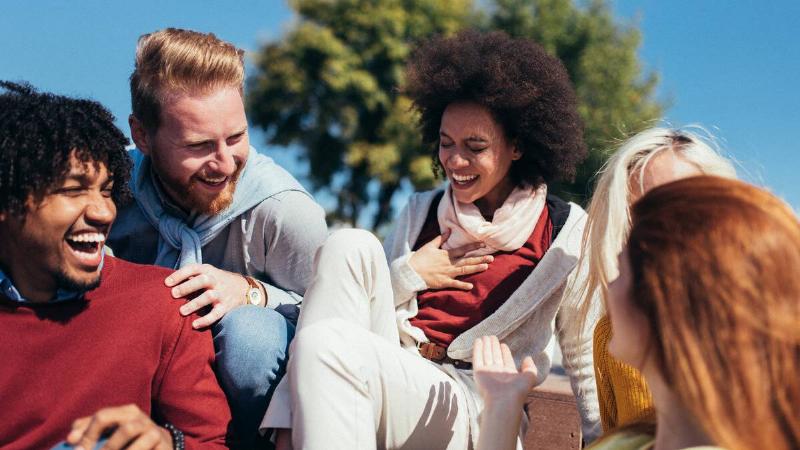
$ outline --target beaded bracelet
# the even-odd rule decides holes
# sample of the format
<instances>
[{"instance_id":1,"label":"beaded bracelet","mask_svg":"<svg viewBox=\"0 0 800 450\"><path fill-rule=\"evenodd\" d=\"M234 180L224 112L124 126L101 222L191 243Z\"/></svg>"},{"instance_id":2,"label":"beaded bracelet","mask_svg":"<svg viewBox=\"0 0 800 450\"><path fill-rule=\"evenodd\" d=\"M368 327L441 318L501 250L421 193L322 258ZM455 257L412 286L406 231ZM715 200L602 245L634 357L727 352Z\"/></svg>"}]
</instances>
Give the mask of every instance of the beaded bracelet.
<instances>
[{"instance_id":1,"label":"beaded bracelet","mask_svg":"<svg viewBox=\"0 0 800 450\"><path fill-rule=\"evenodd\" d=\"M165 423L161 426L170 432L172 438L174 450L185 450L184 433L178 429L173 425L169 423Z\"/></svg>"}]
</instances>

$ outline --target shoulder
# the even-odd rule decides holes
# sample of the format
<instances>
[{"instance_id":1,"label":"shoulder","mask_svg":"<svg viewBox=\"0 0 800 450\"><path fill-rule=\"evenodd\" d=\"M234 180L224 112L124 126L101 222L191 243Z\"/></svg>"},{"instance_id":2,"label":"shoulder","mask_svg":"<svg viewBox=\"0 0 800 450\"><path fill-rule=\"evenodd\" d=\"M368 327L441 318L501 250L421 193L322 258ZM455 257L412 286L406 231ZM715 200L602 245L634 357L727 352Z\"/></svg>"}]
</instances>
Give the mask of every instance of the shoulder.
<instances>
[{"instance_id":1,"label":"shoulder","mask_svg":"<svg viewBox=\"0 0 800 450\"><path fill-rule=\"evenodd\" d=\"M597 349L598 345L604 347L610 339L612 332L610 321L607 315L605 315L600 318L596 324L593 336L595 348Z\"/></svg>"},{"instance_id":2,"label":"shoulder","mask_svg":"<svg viewBox=\"0 0 800 450\"><path fill-rule=\"evenodd\" d=\"M397 219L398 225L405 223L412 223L416 221L424 221L427 214L433 203L438 202L444 193L444 188L440 188L432 190L417 192L409 196L407 203L403 210Z\"/></svg>"},{"instance_id":3,"label":"shoulder","mask_svg":"<svg viewBox=\"0 0 800 450\"><path fill-rule=\"evenodd\" d=\"M426 208L430 206L433 201L441 198L444 193L444 189L445 188L441 187L436 189L425 191L418 192L411 195L408 202L409 206L417 208L422 207Z\"/></svg>"},{"instance_id":4,"label":"shoulder","mask_svg":"<svg viewBox=\"0 0 800 450\"><path fill-rule=\"evenodd\" d=\"M290 217L295 215L324 214L324 209L314 200L312 196L303 190L291 189L287 189L271 196L262 201L252 209L253 213L257 216L266 217L270 216L281 217Z\"/></svg>"},{"instance_id":5,"label":"shoulder","mask_svg":"<svg viewBox=\"0 0 800 450\"><path fill-rule=\"evenodd\" d=\"M276 194L256 205L246 216L260 230L267 236L273 236L290 234L304 237L313 240L322 240L327 233L326 214L324 209L306 192L294 190L288 190Z\"/></svg>"},{"instance_id":6,"label":"shoulder","mask_svg":"<svg viewBox=\"0 0 800 450\"><path fill-rule=\"evenodd\" d=\"M144 303L149 307L155 307L171 309L177 309L180 302L173 298L169 289L164 282L165 278L173 272L173 270L158 266L133 263L113 256L105 255L103 274L100 289L108 295L127 297L137 303L137 309L143 309Z\"/></svg>"},{"instance_id":7,"label":"shoulder","mask_svg":"<svg viewBox=\"0 0 800 450\"><path fill-rule=\"evenodd\" d=\"M587 217L586 213L581 206L571 202L568 203L558 200L565 205L556 210L556 214L559 214L563 223L551 247L552 248L558 248L568 255L577 257L581 254L582 246L582 239ZM567 217L563 217L565 213Z\"/></svg>"}]
</instances>

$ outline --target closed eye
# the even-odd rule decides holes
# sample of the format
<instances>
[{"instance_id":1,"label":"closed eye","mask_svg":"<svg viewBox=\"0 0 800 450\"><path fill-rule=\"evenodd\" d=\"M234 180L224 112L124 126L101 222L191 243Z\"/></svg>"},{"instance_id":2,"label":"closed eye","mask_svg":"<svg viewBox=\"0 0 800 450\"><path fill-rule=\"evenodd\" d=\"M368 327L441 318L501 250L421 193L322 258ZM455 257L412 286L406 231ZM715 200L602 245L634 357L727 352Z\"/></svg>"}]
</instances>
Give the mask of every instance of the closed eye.
<instances>
[{"instance_id":1,"label":"closed eye","mask_svg":"<svg viewBox=\"0 0 800 450\"><path fill-rule=\"evenodd\" d=\"M203 141L199 142L191 143L187 144L187 147L193 149L202 149L212 144L212 142L210 141Z\"/></svg>"}]
</instances>

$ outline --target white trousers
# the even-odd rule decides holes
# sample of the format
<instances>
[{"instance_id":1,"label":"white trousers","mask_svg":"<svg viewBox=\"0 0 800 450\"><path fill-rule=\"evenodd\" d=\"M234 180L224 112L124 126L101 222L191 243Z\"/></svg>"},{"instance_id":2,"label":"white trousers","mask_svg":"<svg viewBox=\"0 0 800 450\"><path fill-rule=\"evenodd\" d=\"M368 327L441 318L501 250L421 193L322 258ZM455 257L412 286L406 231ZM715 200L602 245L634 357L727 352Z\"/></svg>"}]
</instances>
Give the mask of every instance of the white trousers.
<instances>
[{"instance_id":1,"label":"white trousers","mask_svg":"<svg viewBox=\"0 0 800 450\"><path fill-rule=\"evenodd\" d=\"M296 336L293 343L287 374L291 388L292 416L292 441L295 449L465 449L470 446L469 419L462 387L435 364L400 347L388 267L381 245L371 233L360 230L341 230L332 234L316 255L314 276L305 296Z\"/></svg>"}]
</instances>

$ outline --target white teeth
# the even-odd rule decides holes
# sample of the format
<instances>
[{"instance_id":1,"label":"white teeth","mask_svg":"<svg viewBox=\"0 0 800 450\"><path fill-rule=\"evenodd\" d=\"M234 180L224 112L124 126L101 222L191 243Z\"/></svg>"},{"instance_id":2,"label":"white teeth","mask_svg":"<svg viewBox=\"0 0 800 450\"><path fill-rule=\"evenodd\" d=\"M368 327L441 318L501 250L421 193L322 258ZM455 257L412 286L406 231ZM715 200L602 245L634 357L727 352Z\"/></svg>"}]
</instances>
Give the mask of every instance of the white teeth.
<instances>
[{"instance_id":1,"label":"white teeth","mask_svg":"<svg viewBox=\"0 0 800 450\"><path fill-rule=\"evenodd\" d=\"M477 178L479 176L477 175L462 175L452 174L453 179L458 182L461 183L465 183L473 180Z\"/></svg>"},{"instance_id":2,"label":"white teeth","mask_svg":"<svg viewBox=\"0 0 800 450\"><path fill-rule=\"evenodd\" d=\"M91 242L94 243L101 243L105 241L105 235L101 233L81 233L83 234L72 235L68 236L67 239L74 242L87 243Z\"/></svg>"},{"instance_id":3,"label":"white teeth","mask_svg":"<svg viewBox=\"0 0 800 450\"><path fill-rule=\"evenodd\" d=\"M227 177L214 178L202 177L201 176L201 180L207 183L212 184L217 184L223 182Z\"/></svg>"}]
</instances>

